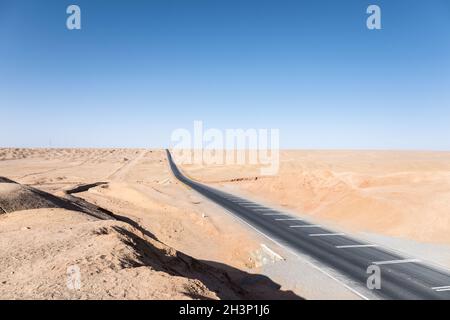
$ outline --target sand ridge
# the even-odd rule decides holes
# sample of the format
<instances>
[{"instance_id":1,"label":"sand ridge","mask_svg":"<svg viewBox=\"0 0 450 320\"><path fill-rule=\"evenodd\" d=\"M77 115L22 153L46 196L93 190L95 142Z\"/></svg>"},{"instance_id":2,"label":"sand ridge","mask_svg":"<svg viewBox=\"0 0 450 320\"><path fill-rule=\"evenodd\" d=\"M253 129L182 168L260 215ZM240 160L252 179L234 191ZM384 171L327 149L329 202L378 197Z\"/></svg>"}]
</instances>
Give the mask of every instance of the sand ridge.
<instances>
[{"instance_id":1,"label":"sand ridge","mask_svg":"<svg viewBox=\"0 0 450 320\"><path fill-rule=\"evenodd\" d=\"M269 278L258 274L260 240L227 215L216 213L218 209L175 180L167 165L165 152L161 150L123 149L0 149L0 176L7 177L2 183L18 182L19 186L4 186L3 194L8 194L7 200L16 207L0 215L0 249L1 281L0 297L10 299L22 298L57 299L225 299L247 298L298 299L299 295L284 289ZM32 201L33 206L18 207L19 201L9 198L17 188L58 199L73 204L75 208L57 207ZM74 265L80 268L82 279L82 290L67 290L67 268Z\"/></svg>"},{"instance_id":2,"label":"sand ridge","mask_svg":"<svg viewBox=\"0 0 450 320\"><path fill-rule=\"evenodd\" d=\"M302 214L334 223L343 228L411 239L424 242L450 244L450 165L450 152L374 151L308 151L286 150L281 152L280 172L276 176L259 177L257 166L222 166L188 165L182 167L191 176L201 181L221 186L233 187L256 197L267 200Z\"/></svg>"},{"instance_id":3,"label":"sand ridge","mask_svg":"<svg viewBox=\"0 0 450 320\"><path fill-rule=\"evenodd\" d=\"M238 298L239 294L220 272L198 262L155 240L145 236L126 223L111 220L105 221L88 218L80 213L63 209L37 209L8 214L0 218L0 247L9 249L0 253L0 264L2 268L0 272L0 296L4 299L183 299L199 299ZM67 286L67 269L74 266L80 269L80 287L75 289ZM195 269L189 265L196 265Z\"/></svg>"}]
</instances>

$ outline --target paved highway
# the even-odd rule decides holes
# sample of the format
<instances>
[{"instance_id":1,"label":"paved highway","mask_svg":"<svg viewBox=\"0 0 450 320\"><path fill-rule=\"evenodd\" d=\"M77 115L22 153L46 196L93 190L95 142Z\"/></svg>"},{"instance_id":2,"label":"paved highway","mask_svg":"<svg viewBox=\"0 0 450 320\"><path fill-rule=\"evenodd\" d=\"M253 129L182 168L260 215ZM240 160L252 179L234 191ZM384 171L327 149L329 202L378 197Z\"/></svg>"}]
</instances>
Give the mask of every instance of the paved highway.
<instances>
[{"instance_id":1,"label":"paved highway","mask_svg":"<svg viewBox=\"0 0 450 320\"><path fill-rule=\"evenodd\" d=\"M176 178L212 201L218 204L266 235L292 250L310 256L338 272L365 286L370 275L366 272L369 266L378 266L381 273L381 289L376 289L372 292L384 299L450 299L450 274L445 270L425 264L417 259L402 256L397 253L374 244L364 242L321 226L312 224L305 220L267 207L194 181L186 177L176 166L169 151L167 151L168 160L172 171Z\"/></svg>"}]
</instances>

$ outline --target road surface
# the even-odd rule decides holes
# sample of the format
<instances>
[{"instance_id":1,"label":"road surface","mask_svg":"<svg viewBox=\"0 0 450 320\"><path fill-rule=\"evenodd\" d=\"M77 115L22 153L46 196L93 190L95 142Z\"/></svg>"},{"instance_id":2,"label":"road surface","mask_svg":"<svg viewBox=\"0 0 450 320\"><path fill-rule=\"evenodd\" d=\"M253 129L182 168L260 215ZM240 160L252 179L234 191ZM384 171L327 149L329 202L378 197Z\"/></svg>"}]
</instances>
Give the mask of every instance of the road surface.
<instances>
[{"instance_id":1,"label":"road surface","mask_svg":"<svg viewBox=\"0 0 450 320\"><path fill-rule=\"evenodd\" d=\"M450 299L450 273L446 270L428 265L415 258L403 257L397 253L373 244L360 241L344 234L318 225L312 224L307 221L225 192L216 189L189 179L178 169L173 160L169 151L167 149L167 155L170 167L176 178L212 201L218 204L249 224L270 238L294 251L310 256L336 271L365 286L370 275L367 271L370 266L376 266L380 272L381 278L381 288L371 291L380 297L387 299Z\"/></svg>"}]
</instances>

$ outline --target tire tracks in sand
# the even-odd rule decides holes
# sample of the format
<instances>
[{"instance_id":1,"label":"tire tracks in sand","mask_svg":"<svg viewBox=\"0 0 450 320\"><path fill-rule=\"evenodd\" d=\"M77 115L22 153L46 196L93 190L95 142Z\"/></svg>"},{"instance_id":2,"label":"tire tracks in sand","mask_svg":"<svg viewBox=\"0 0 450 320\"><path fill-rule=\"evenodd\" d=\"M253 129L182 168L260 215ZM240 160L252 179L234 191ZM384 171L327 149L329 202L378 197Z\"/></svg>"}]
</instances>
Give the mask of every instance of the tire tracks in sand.
<instances>
[{"instance_id":1,"label":"tire tracks in sand","mask_svg":"<svg viewBox=\"0 0 450 320\"><path fill-rule=\"evenodd\" d=\"M135 166L139 163L140 159L141 161L149 151L147 150L142 150L139 155L132 160L127 162L119 168L106 178L108 180L120 181L124 179L125 175Z\"/></svg>"}]
</instances>

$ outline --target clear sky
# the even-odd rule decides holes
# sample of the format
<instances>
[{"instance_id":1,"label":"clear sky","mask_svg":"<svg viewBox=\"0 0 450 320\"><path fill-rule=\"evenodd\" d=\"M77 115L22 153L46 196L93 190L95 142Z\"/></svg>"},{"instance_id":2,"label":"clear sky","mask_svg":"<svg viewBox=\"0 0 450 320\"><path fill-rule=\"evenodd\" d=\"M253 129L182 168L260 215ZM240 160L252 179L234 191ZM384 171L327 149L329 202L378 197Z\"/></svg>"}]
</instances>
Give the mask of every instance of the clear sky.
<instances>
[{"instance_id":1,"label":"clear sky","mask_svg":"<svg viewBox=\"0 0 450 320\"><path fill-rule=\"evenodd\" d=\"M169 145L172 131L178 128L193 129L193 120L202 120L206 128L279 128L281 146L287 148L404 149L450 150L450 2L446 0L341 0L294 0L160 0L138 1L60 0L48 1L0 0L0 146L29 147L105 147L163 147ZM82 12L82 30L70 31L66 28L66 7L71 4L80 5ZM369 4L378 4L382 11L382 30L371 31L366 28L366 10Z\"/></svg>"}]
</instances>

